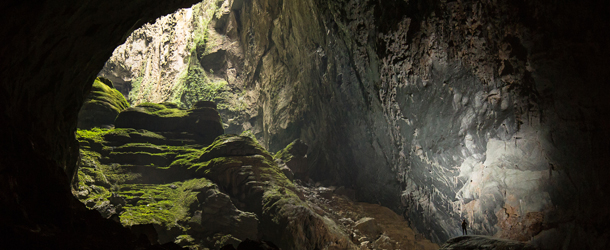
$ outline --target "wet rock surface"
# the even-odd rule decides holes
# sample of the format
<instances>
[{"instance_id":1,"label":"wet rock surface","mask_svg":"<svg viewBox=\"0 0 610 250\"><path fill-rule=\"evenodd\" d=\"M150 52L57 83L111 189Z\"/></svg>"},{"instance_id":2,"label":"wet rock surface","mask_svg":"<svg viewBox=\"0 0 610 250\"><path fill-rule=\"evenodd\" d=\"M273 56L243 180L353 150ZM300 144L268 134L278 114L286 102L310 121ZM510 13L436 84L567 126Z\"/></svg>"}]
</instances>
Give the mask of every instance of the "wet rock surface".
<instances>
[{"instance_id":1,"label":"wet rock surface","mask_svg":"<svg viewBox=\"0 0 610 250\"><path fill-rule=\"evenodd\" d=\"M416 228L436 242L442 242L460 233L459 222L466 217L475 233L526 241L539 234L538 244L556 246L548 236L569 237L560 244L576 248L575 241L597 248L607 243L598 237L609 233L602 225L607 219L608 202L598 200L608 189L603 176L608 176L606 151L610 150L605 131L609 109L606 99L609 93L603 85L609 74L598 65L605 65L610 52L604 45L610 40L603 31L610 23L602 13L587 6L608 6L594 1L578 4L562 2L561 6L542 2L410 1L344 1L285 2L257 1L244 4L241 14L245 64L245 70L259 92L257 120L249 120L262 144L272 150L279 150L295 138L300 138L310 147L307 156L312 178L317 181L355 187L358 199L383 204L409 217Z\"/></svg>"}]
</instances>

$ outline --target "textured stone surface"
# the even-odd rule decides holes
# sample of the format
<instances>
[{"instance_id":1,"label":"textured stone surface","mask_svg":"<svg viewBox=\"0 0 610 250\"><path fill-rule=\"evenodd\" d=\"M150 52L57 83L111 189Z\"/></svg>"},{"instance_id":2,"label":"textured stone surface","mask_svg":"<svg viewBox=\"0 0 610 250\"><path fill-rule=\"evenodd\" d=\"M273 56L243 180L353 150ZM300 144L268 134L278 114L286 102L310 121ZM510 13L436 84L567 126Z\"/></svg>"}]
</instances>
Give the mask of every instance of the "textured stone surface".
<instances>
[{"instance_id":1,"label":"textured stone surface","mask_svg":"<svg viewBox=\"0 0 610 250\"><path fill-rule=\"evenodd\" d=\"M299 140L295 140L283 149L277 152L274 158L283 163L289 168L294 175L294 178L296 178L306 182L309 181L310 172L307 155L308 147L303 141Z\"/></svg>"},{"instance_id":2,"label":"textured stone surface","mask_svg":"<svg viewBox=\"0 0 610 250\"><path fill-rule=\"evenodd\" d=\"M308 249L321 248L332 242L340 249L351 249L345 233L335 228L334 224L315 213L310 205L300 200L294 185L282 172L269 153L250 137L231 135L218 136L214 142L203 148L194 141L185 141L178 145L168 145L181 136L172 135L181 131L166 132L162 135L142 129L118 128L109 130L77 130L77 137L81 145L78 177L74 184L74 195L90 208L98 211L106 218L116 219L126 226L152 224L157 235L157 243L162 244L173 242L185 247L217 249L228 243L235 245L246 239L263 239L272 241L285 249ZM151 240L151 232L140 232L143 228L135 227L135 234L143 234ZM199 103L194 107L209 108L211 103Z\"/></svg>"},{"instance_id":3,"label":"textured stone surface","mask_svg":"<svg viewBox=\"0 0 610 250\"><path fill-rule=\"evenodd\" d=\"M487 236L460 236L448 240L445 244L441 245L441 250L467 250L471 249L486 250L500 249L521 250L532 250L537 249L530 245L515 241L498 238L491 237Z\"/></svg>"},{"instance_id":4,"label":"textured stone surface","mask_svg":"<svg viewBox=\"0 0 610 250\"><path fill-rule=\"evenodd\" d=\"M120 112L129 107L129 105L123 95L118 90L114 89L113 84L110 80L102 78L97 78L92 87L91 91L88 95L78 115L77 127L81 129L90 129L94 127L99 127L112 128L116 118Z\"/></svg>"},{"instance_id":5,"label":"textured stone surface","mask_svg":"<svg viewBox=\"0 0 610 250\"><path fill-rule=\"evenodd\" d=\"M214 104L204 101L200 101L192 109L188 110L180 108L175 103L163 103L159 104L143 103L135 107L129 108L120 113L116 119L115 124L117 128L125 128L142 129L157 132L166 132L187 133L192 135L187 139L195 140L200 142L205 145L211 144L217 136L224 134L220 117L216 109Z\"/></svg>"},{"instance_id":6,"label":"textured stone surface","mask_svg":"<svg viewBox=\"0 0 610 250\"><path fill-rule=\"evenodd\" d=\"M607 64L607 20L601 10L608 5L590 1L583 4L503 1L491 2L459 1L385 1L306 1L294 2L256 1L245 3L242 12L242 43L250 45L244 48L247 79L260 89L256 120L250 120L261 141L271 150L278 150L295 138L300 138L311 147L308 156L313 178L355 187L360 199L390 206L396 211L404 211L416 227L435 241L440 242L460 233L459 220L468 218L475 233L526 240L542 231L544 235L557 233L567 238L562 244L568 246L581 242L598 248L607 243L598 236L609 234L602 226L607 219L608 202L598 200L608 189L603 176L608 176L607 137L608 93L603 85L609 74L599 66Z\"/></svg>"},{"instance_id":7,"label":"textured stone surface","mask_svg":"<svg viewBox=\"0 0 610 250\"><path fill-rule=\"evenodd\" d=\"M361 233L366 236L368 240L373 241L377 239L383 232L381 228L378 224L376 220L374 218L366 217L355 222L354 228L360 231L360 233Z\"/></svg>"},{"instance_id":8,"label":"textured stone surface","mask_svg":"<svg viewBox=\"0 0 610 250\"><path fill-rule=\"evenodd\" d=\"M235 5L232 0L221 1L205 0L189 8L179 10L169 15L158 18L154 23L147 24L134 31L121 46L117 47L99 75L113 80L121 91L129 100L131 104L136 105L145 102L176 102L183 108L190 108L199 100L213 101L218 103L218 108L225 120L225 127L231 133L239 134L244 130L241 123L246 119L251 98L246 95L242 74L243 62L243 54L237 38L237 24L235 12L229 10Z\"/></svg>"}]
</instances>

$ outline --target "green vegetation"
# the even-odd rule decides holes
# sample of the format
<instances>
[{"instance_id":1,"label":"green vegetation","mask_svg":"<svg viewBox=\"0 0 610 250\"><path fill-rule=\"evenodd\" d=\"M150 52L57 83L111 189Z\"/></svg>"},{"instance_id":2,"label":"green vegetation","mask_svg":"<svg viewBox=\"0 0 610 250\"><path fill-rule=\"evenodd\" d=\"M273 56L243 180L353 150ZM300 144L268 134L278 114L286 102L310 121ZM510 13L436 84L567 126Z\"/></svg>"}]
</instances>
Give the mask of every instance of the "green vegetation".
<instances>
[{"instance_id":1,"label":"green vegetation","mask_svg":"<svg viewBox=\"0 0 610 250\"><path fill-rule=\"evenodd\" d=\"M109 107L118 113L125 109L129 107L129 104L123 95L117 90L110 86L113 84L107 79L97 77L94 82L90 93L88 99L87 103L93 104L104 105ZM110 83L103 83L108 82Z\"/></svg>"},{"instance_id":2,"label":"green vegetation","mask_svg":"<svg viewBox=\"0 0 610 250\"><path fill-rule=\"evenodd\" d=\"M267 220L268 225L279 228L286 227L286 219L300 215L293 211L295 207L307 207L307 204L299 199L295 186L281 171L271 155L255 140L251 131L243 132L243 136L229 135L220 136L210 145L204 148L194 148L190 146L177 146L163 145L163 136L145 130L125 129L94 129L76 131L77 139L84 145L81 149L81 158L78 176L79 180L75 194L87 207L100 209L107 205L113 193L125 198L126 202L119 217L123 225L147 224L151 223L159 225L178 234L176 241L185 246L199 246L199 244L223 245L229 242L238 242L239 240L226 231L205 239L196 239L190 234L190 221L195 218L193 209L199 206L198 194L211 189L218 189L217 185L247 188L243 191L258 197L254 204L261 204L259 218ZM173 173L179 168L199 178L163 184L130 184L139 182L139 173L130 172L132 165L119 165L124 163L122 159L146 159L146 157L161 157L166 163L149 162L145 167L151 167L159 171L167 169ZM151 112L177 108L175 104L142 104ZM256 181L255 185L244 185L234 182L233 174L248 173L248 181ZM159 144L155 144L133 140L143 135L158 139ZM262 187L262 192L258 192L256 187ZM234 156L236 147L239 153Z\"/></svg>"},{"instance_id":3,"label":"green vegetation","mask_svg":"<svg viewBox=\"0 0 610 250\"><path fill-rule=\"evenodd\" d=\"M287 162L291 160L293 156L290 152L294 145L296 141L293 141L283 149L277 152L276 153L274 156L275 159L281 159L285 162Z\"/></svg>"},{"instance_id":4,"label":"green vegetation","mask_svg":"<svg viewBox=\"0 0 610 250\"><path fill-rule=\"evenodd\" d=\"M76 134L77 139L82 143L83 141L87 141L91 143L98 143L100 144L104 142L103 135L104 135L110 130L98 128L93 128L90 130L85 130L77 129Z\"/></svg>"},{"instance_id":5,"label":"green vegetation","mask_svg":"<svg viewBox=\"0 0 610 250\"><path fill-rule=\"evenodd\" d=\"M197 64L190 66L184 79L183 88L181 96L181 99L184 106L190 108L195 103L200 100L211 101L222 104L224 100L229 99L230 89L227 85L227 82L223 80L217 81L213 81L209 79L205 71Z\"/></svg>"},{"instance_id":6,"label":"green vegetation","mask_svg":"<svg viewBox=\"0 0 610 250\"><path fill-rule=\"evenodd\" d=\"M243 136L251 138L255 143L260 145L259 141L256 138L254 134L251 130L247 130L243 131L240 135L241 136Z\"/></svg>"},{"instance_id":7,"label":"green vegetation","mask_svg":"<svg viewBox=\"0 0 610 250\"><path fill-rule=\"evenodd\" d=\"M213 69L204 70L199 61L202 57L211 53L211 50L217 47L217 39L210 36L218 36L210 30L210 22L214 16L221 14L220 8L222 2L217 3L214 1L205 1L192 7L194 18L193 39L189 45L190 56L188 58L187 68L180 73L178 83L173 86L171 100L182 104L180 106L187 109L192 107L196 102L201 100L212 101L218 104L218 110L227 110L233 112L238 112L247 109L242 97L246 94L244 91L236 91L232 89L224 79L213 78Z\"/></svg>"},{"instance_id":8,"label":"green vegetation","mask_svg":"<svg viewBox=\"0 0 610 250\"><path fill-rule=\"evenodd\" d=\"M186 181L160 185L140 184L128 184L123 186L125 190L118 194L125 197L128 201L125 207L126 211L120 216L122 224L127 225L142 224L153 223L163 225L168 228L174 227L178 227L186 231L185 222L190 219L188 212L192 203L196 202L199 190L216 187L213 183L203 178Z\"/></svg>"},{"instance_id":9,"label":"green vegetation","mask_svg":"<svg viewBox=\"0 0 610 250\"><path fill-rule=\"evenodd\" d=\"M137 107L144 109L146 113L157 116L162 117L182 117L188 115L188 111L184 109L179 108L177 104L168 102L158 104L154 103L145 102L138 105Z\"/></svg>"}]
</instances>

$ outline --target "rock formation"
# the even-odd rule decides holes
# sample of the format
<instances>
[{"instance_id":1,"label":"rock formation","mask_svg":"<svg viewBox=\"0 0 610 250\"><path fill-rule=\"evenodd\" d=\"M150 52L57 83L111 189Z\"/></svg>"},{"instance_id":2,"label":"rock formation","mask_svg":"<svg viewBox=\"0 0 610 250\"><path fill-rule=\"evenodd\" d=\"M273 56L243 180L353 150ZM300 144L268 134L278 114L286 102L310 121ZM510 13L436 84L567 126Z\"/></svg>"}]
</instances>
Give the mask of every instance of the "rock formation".
<instances>
[{"instance_id":1,"label":"rock formation","mask_svg":"<svg viewBox=\"0 0 610 250\"><path fill-rule=\"evenodd\" d=\"M346 236L314 212L307 203L300 200L295 186L282 172L272 156L251 137L224 134L215 103L200 101L195 104L191 110L184 110L172 103L144 103L121 112L116 120L116 129L105 129L77 130L77 138L81 144L78 176L73 182L75 196L89 208L99 211L104 218L120 221L125 226L134 228L134 233L145 236L152 244L176 243L185 247L217 249L227 244L236 246L247 239L265 239L275 243L285 249L310 249L328 247L329 242L339 242L335 249L353 248ZM147 225L155 230L143 232Z\"/></svg>"},{"instance_id":2,"label":"rock formation","mask_svg":"<svg viewBox=\"0 0 610 250\"><path fill-rule=\"evenodd\" d=\"M124 97L119 91L115 89L112 81L104 78L97 78L94 83L91 90L79 112L78 118L77 127L81 129L89 129L95 127L104 127L109 128L113 125L118 114L129 106L129 105Z\"/></svg>"},{"instance_id":3,"label":"rock formation","mask_svg":"<svg viewBox=\"0 0 610 250\"><path fill-rule=\"evenodd\" d=\"M312 180L355 189L358 199L385 205L398 212L406 212L416 228L438 243L459 234L459 221L467 217L474 233L494 235L520 240L528 239L545 249L568 248L608 249L608 201L600 198L608 194L609 110L607 86L610 43L607 1L549 1L339 0L287 1L275 0L227 1L217 6L212 37L231 40L232 47L191 46L188 76L194 79L184 86L192 92L167 98L168 89L148 84L149 93L162 93L158 102L176 100L185 103L227 86L236 98L223 98L246 103L246 107L229 116L224 127L236 133L249 129L267 150L276 151L298 138L308 145L307 160ZM1 2L0 53L0 110L0 199L2 230L8 244L19 244L19 248L135 248L134 240L119 226L86 209L70 193L70 182L76 177L79 152L75 134L78 114L95 78L112 52L137 27L182 7L190 7L195 1L132 2L63 0L32 3L13 1ZM209 88L196 80L219 73L218 81ZM243 64L228 66L234 58L243 59ZM223 66L209 64L210 60L221 60ZM300 222L308 222L311 216L304 216Z\"/></svg>"},{"instance_id":4,"label":"rock formation","mask_svg":"<svg viewBox=\"0 0 610 250\"><path fill-rule=\"evenodd\" d=\"M196 1L172 0L151 4L147 1L134 2L110 1L81 2L68 0L60 2L41 1L33 2L7 1L0 3L0 19L4 25L0 26L0 74L2 81L0 89L0 142L0 195L2 244L7 248L18 249L134 249L135 245L128 231L112 221L105 220L95 211L90 211L70 193L70 182L77 172L78 144L74 135L77 123L77 116L97 74L116 47L121 44L134 28L158 17L192 5Z\"/></svg>"},{"instance_id":5,"label":"rock formation","mask_svg":"<svg viewBox=\"0 0 610 250\"><path fill-rule=\"evenodd\" d=\"M486 236L459 236L451 239L441 246L440 250L450 250L473 249L488 250L497 249L503 249L526 250L532 250L536 249L536 248L528 244L521 243L521 242L497 238Z\"/></svg>"},{"instance_id":6,"label":"rock formation","mask_svg":"<svg viewBox=\"0 0 610 250\"><path fill-rule=\"evenodd\" d=\"M417 227L439 243L460 233L459 220L469 219L473 232L527 241L538 234L543 242L551 236L583 235L597 219L585 219L570 212L582 207L595 212L594 198L601 195L605 181L597 177L609 175L603 166L609 145L599 138L607 136L603 128L608 125L603 117L609 112L602 81L608 77L601 67L608 52L603 45L609 40L603 30L609 26L602 14L585 6L603 7L597 3L576 5L568 3L548 5L542 2L412 1L298 1L294 2L265 0L246 2L226 0L222 5L226 8L214 25L229 29L209 28L233 44L237 38L241 46L235 53L245 62L235 71L243 76L242 81L234 83L249 96L246 114L227 114L227 119L237 121L231 128L234 133L249 129L270 151L277 151L298 137L308 145L306 174L290 168L296 179L312 178L317 181L354 187L360 199L389 206L398 212L407 212ZM220 50L198 57L201 65L225 65L224 52ZM592 185L574 184L574 179L594 180ZM605 212L596 212L589 218L606 218ZM229 80L228 69L219 74ZM554 22L560 19L575 23Z\"/></svg>"}]
</instances>

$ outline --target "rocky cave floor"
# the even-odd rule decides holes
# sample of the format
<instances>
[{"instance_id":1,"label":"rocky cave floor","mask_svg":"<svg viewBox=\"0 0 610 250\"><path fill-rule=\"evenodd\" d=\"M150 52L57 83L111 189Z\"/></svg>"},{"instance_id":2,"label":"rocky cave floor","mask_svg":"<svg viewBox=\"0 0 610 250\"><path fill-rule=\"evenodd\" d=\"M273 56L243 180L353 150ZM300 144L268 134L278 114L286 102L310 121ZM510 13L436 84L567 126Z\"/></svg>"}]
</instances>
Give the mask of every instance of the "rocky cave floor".
<instances>
[{"instance_id":1,"label":"rocky cave floor","mask_svg":"<svg viewBox=\"0 0 610 250\"><path fill-rule=\"evenodd\" d=\"M388 208L381 205L355 201L347 196L353 195L353 191L341 187L337 188L333 186L329 187L322 186L318 183L309 182L303 185L298 179L295 183L302 196L313 209L319 215L328 217L340 226L342 230L348 234L352 242L361 249L439 249L438 245L430 241L410 227L408 221Z\"/></svg>"}]
</instances>

